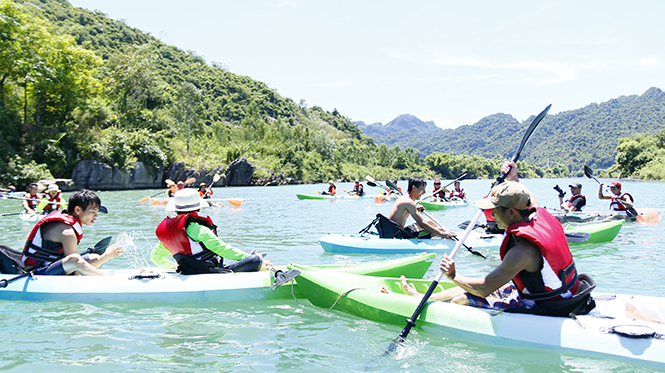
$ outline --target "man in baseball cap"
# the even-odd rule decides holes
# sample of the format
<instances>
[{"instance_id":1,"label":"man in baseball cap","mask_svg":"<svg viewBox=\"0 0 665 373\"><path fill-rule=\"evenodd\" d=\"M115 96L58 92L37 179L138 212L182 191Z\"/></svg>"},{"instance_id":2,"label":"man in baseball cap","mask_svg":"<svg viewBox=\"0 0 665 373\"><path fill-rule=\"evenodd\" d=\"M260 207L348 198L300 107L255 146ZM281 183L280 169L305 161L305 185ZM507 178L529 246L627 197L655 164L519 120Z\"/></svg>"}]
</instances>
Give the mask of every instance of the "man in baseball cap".
<instances>
[{"instance_id":1,"label":"man in baseball cap","mask_svg":"<svg viewBox=\"0 0 665 373\"><path fill-rule=\"evenodd\" d=\"M571 193L571 197L566 201L563 200L563 196L559 194L560 206L563 210L568 212L581 211L586 204L586 197L581 194L582 185L578 182L573 182L569 185Z\"/></svg>"},{"instance_id":2,"label":"man in baseball cap","mask_svg":"<svg viewBox=\"0 0 665 373\"><path fill-rule=\"evenodd\" d=\"M611 200L610 209L615 211L619 211L630 218L636 218L638 214L634 207L634 200L631 194L621 191L622 186L620 181L616 180L610 183L610 187L611 195L605 195L603 192L604 183L600 182L598 195L599 199L607 199Z\"/></svg>"}]
</instances>

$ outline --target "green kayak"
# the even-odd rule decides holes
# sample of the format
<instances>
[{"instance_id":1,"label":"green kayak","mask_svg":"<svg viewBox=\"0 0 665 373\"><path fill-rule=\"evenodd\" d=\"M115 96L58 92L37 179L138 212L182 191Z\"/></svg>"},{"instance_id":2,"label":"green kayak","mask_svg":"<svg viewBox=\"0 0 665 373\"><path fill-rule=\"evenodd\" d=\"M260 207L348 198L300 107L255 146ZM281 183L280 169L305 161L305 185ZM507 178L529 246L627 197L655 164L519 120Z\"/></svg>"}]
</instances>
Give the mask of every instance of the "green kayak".
<instances>
[{"instance_id":1,"label":"green kayak","mask_svg":"<svg viewBox=\"0 0 665 373\"><path fill-rule=\"evenodd\" d=\"M466 201L460 201L450 201L436 202L420 201L420 204L426 208L424 209L431 210L442 210L448 208L460 207L464 207L470 204Z\"/></svg>"},{"instance_id":2,"label":"green kayak","mask_svg":"<svg viewBox=\"0 0 665 373\"><path fill-rule=\"evenodd\" d=\"M629 303L642 312L655 312L662 315L665 310L665 298L625 294L598 294L594 292L596 308L587 315L578 315L573 318L544 316L529 314L501 312L440 301L429 301L415 322L416 328L427 335L411 337L428 340L430 336L447 339L452 338L503 347L514 353L523 348L552 350L597 357L609 357L647 365L661 369L665 368L665 340L660 339L665 333L665 325L659 323L634 319L625 314ZM369 320L404 327L420 302L420 298L401 294L400 279L364 276L295 265L291 267L301 271L298 281L301 290L313 305L323 308L341 311ZM430 281L407 279L408 283L420 293L424 293L430 285ZM435 292L454 286L451 282L440 282ZM384 286L393 293L387 294L379 291ZM395 326L395 337L400 330ZM386 341L387 348L390 341Z\"/></svg>"},{"instance_id":3,"label":"green kayak","mask_svg":"<svg viewBox=\"0 0 665 373\"><path fill-rule=\"evenodd\" d=\"M576 225L564 225L564 229L566 232L589 233L589 239L583 242L569 242L569 245L578 245L590 243L596 243L611 242L617 235L623 224L624 220L610 220L610 221L594 223L588 223Z\"/></svg>"}]
</instances>

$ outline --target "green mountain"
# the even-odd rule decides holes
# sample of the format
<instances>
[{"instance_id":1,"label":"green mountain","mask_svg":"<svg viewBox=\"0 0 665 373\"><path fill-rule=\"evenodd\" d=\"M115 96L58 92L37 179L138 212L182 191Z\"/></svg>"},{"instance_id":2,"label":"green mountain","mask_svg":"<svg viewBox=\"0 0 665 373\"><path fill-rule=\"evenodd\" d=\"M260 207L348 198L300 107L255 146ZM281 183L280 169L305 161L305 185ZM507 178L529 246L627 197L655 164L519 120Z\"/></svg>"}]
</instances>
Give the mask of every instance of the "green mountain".
<instances>
[{"instance_id":1,"label":"green mountain","mask_svg":"<svg viewBox=\"0 0 665 373\"><path fill-rule=\"evenodd\" d=\"M0 182L21 185L39 178L69 177L75 165L84 160L93 159L125 169L138 160L153 167L166 167L175 161L183 161L199 170L228 165L234 159L245 157L256 166L255 178L264 179L279 176L306 182L361 178L368 174L381 178L404 178L416 173L425 176L434 176L417 152L383 148L377 145L346 117L336 110L331 112L283 97L264 83L232 73L221 63L208 63L194 52L166 45L155 38L118 20L112 20L103 13L72 7L66 0L2 0L0 4L0 150Z\"/></svg>"},{"instance_id":2,"label":"green mountain","mask_svg":"<svg viewBox=\"0 0 665 373\"><path fill-rule=\"evenodd\" d=\"M622 96L599 104L594 103L579 109L546 116L523 153L521 158L529 164L545 167L557 164L564 165L574 174L580 174L583 165L600 168L608 168L615 163L616 151L619 138L629 137L636 133L654 136L665 128L665 94L660 88L652 87L641 95ZM514 144L518 143L526 125L532 121L533 117L520 124L512 115L498 113L488 116L472 125L464 125L454 129L440 130L426 136L408 131L406 126L402 128L393 128L389 131L364 132L367 126L359 125L364 133L370 135L379 143L385 143L390 146L398 145L402 148L412 148L418 150L423 157L435 152L483 156L489 158L499 155L506 157L514 152ZM534 115L543 109L534 108Z\"/></svg>"}]
</instances>

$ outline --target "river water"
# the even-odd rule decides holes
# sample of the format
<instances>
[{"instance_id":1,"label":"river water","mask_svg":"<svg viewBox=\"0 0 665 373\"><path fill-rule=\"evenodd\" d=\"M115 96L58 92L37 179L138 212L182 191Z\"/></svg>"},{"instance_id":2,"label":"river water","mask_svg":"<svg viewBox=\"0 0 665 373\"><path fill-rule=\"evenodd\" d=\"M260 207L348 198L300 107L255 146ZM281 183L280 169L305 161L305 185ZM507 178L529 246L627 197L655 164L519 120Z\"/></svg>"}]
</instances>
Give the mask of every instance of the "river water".
<instances>
[{"instance_id":1,"label":"river water","mask_svg":"<svg viewBox=\"0 0 665 373\"><path fill-rule=\"evenodd\" d=\"M134 372L170 371L195 372L240 371L385 371L424 372L433 371L520 372L580 371L589 372L630 372L651 370L618 360L590 358L553 351L505 348L428 335L415 329L409 335L407 346L397 357L379 357L402 328L371 322L334 310L324 310L313 306L306 300L290 300L248 303L166 305L109 303L105 304L0 301L0 370L14 372ZM219 235L227 242L244 250L259 249L275 264L299 263L304 264L352 263L398 257L387 255L333 255L324 253L316 240L327 233L355 234L380 212L387 214L391 206L369 200L299 201L294 194L325 190L327 184L273 187L215 188L215 198L246 198L241 208L222 207L204 210L219 227ZM584 245L572 249L578 269L596 279L598 291L661 296L665 291L663 278L665 233L659 223L626 223L614 242L601 245ZM149 251L157 242L153 231L166 214L163 208L138 203L139 199L157 190L98 193L110 213L99 217L93 227L85 227L81 248L88 247L107 235L120 236L127 245L125 255L107 262L107 268L132 268L149 265ZM665 209L665 201L660 193L664 183L624 181L623 189L635 197L637 207ZM467 275L485 275L500 262L498 252L485 250L487 261L463 251L456 257L458 272ZM21 248L33 224L21 222L14 216L0 217L0 242L14 248ZM551 188L557 183L570 194L568 184L574 179L534 179L522 181L538 196L541 205L554 208L558 205L557 193ZM449 228L472 218L477 209L470 207L430 212ZM609 202L596 199L598 185L590 179L579 179L588 198L587 210L606 210ZM461 183L473 201L487 194L490 184L489 180L466 180ZM0 212L20 211L20 200L0 200ZM434 278L437 266L433 266L424 278ZM350 184L338 184L338 190L352 188ZM366 186L367 192L376 193L377 189ZM398 183L406 191L406 180Z\"/></svg>"}]
</instances>

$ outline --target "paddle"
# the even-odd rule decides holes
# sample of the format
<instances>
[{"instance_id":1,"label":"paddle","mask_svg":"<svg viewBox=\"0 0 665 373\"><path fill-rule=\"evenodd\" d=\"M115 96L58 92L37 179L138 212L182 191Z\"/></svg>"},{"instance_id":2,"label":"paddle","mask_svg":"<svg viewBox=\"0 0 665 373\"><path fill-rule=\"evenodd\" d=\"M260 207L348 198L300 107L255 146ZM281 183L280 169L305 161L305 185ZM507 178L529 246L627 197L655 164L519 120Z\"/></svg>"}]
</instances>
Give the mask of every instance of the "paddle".
<instances>
[{"instance_id":1,"label":"paddle","mask_svg":"<svg viewBox=\"0 0 665 373\"><path fill-rule=\"evenodd\" d=\"M148 201L149 199L154 197L160 194L165 193L164 191L160 191L150 196L142 197L139 201L139 203L142 203ZM192 183L196 181L196 178L192 177L190 177L184 181L184 185L186 185ZM173 183L170 179L166 179L165 181L168 185L172 183Z\"/></svg>"},{"instance_id":2,"label":"paddle","mask_svg":"<svg viewBox=\"0 0 665 373\"><path fill-rule=\"evenodd\" d=\"M14 212L10 213L4 213L0 214L0 217L5 216L13 216L22 214L24 212Z\"/></svg>"},{"instance_id":3,"label":"paddle","mask_svg":"<svg viewBox=\"0 0 665 373\"><path fill-rule=\"evenodd\" d=\"M464 179L467 175L468 177L468 172L464 172L456 179L446 185L441 187L433 192L429 195L421 199L424 200L431 197L442 190L447 191L447 186L449 186L455 182Z\"/></svg>"},{"instance_id":4,"label":"paddle","mask_svg":"<svg viewBox=\"0 0 665 373\"><path fill-rule=\"evenodd\" d=\"M33 201L43 203L50 204L54 204L67 205L67 203L54 201L46 201L48 200L30 198L15 196L7 195L3 195L1 196L0 197L1 199L5 199L9 198L13 199L29 201Z\"/></svg>"},{"instance_id":5,"label":"paddle","mask_svg":"<svg viewBox=\"0 0 665 373\"><path fill-rule=\"evenodd\" d=\"M395 190L399 195L403 195L402 191L400 191L396 185L391 181L390 180L386 180L386 184L391 188Z\"/></svg>"},{"instance_id":6,"label":"paddle","mask_svg":"<svg viewBox=\"0 0 665 373\"><path fill-rule=\"evenodd\" d=\"M91 253L102 255L110 244L111 239L112 241L112 236L109 236L96 243L94 247L89 248L79 254L84 255ZM29 271L27 272L9 279L0 280L0 288L5 288L11 283L24 277L33 276L33 271Z\"/></svg>"},{"instance_id":7,"label":"paddle","mask_svg":"<svg viewBox=\"0 0 665 373\"><path fill-rule=\"evenodd\" d=\"M387 189L385 186L378 182L372 177L369 175L367 175L366 178L367 182L368 180L368 185L372 186L376 186L377 184L385 189ZM370 181L373 184L369 184Z\"/></svg>"},{"instance_id":8,"label":"paddle","mask_svg":"<svg viewBox=\"0 0 665 373\"><path fill-rule=\"evenodd\" d=\"M468 251L474 255L480 256L484 259L486 259L486 257L481 253L474 250L470 247L465 244L462 244ZM444 228L444 226L430 215L427 211L423 211L421 212L425 215L441 228ZM453 237L453 241L454 240L458 241L457 237Z\"/></svg>"},{"instance_id":9,"label":"paddle","mask_svg":"<svg viewBox=\"0 0 665 373\"><path fill-rule=\"evenodd\" d=\"M106 250L109 245L110 247L110 243L112 239L112 235L107 237L101 240L92 247L91 247L80 253L80 255L83 255L91 253L102 255Z\"/></svg>"},{"instance_id":10,"label":"paddle","mask_svg":"<svg viewBox=\"0 0 665 373\"><path fill-rule=\"evenodd\" d=\"M421 300L411 318L407 319L407 324L396 339L391 342L391 344L385 354L388 355L397 348L397 344L405 341L412 327L415 326L415 321L422 311L444 274L441 269ZM547 113L552 105L550 104L533 120L522 139L519 147L511 160L516 163L524 147L529 140L535 130ZM477 222L483 214L483 210L479 209L467 228L464 232L462 237L457 243L451 252L449 258L454 258L459 249L467 238ZM505 180L506 175L505 173L498 177L496 182L500 183Z\"/></svg>"},{"instance_id":11,"label":"paddle","mask_svg":"<svg viewBox=\"0 0 665 373\"><path fill-rule=\"evenodd\" d=\"M565 232L566 238L568 243L582 243L587 241L590 237L590 233L574 232ZM466 221L459 224L458 227L461 229L466 229L470 223L470 221ZM486 229L487 225L475 223L474 229L479 228Z\"/></svg>"}]
</instances>

